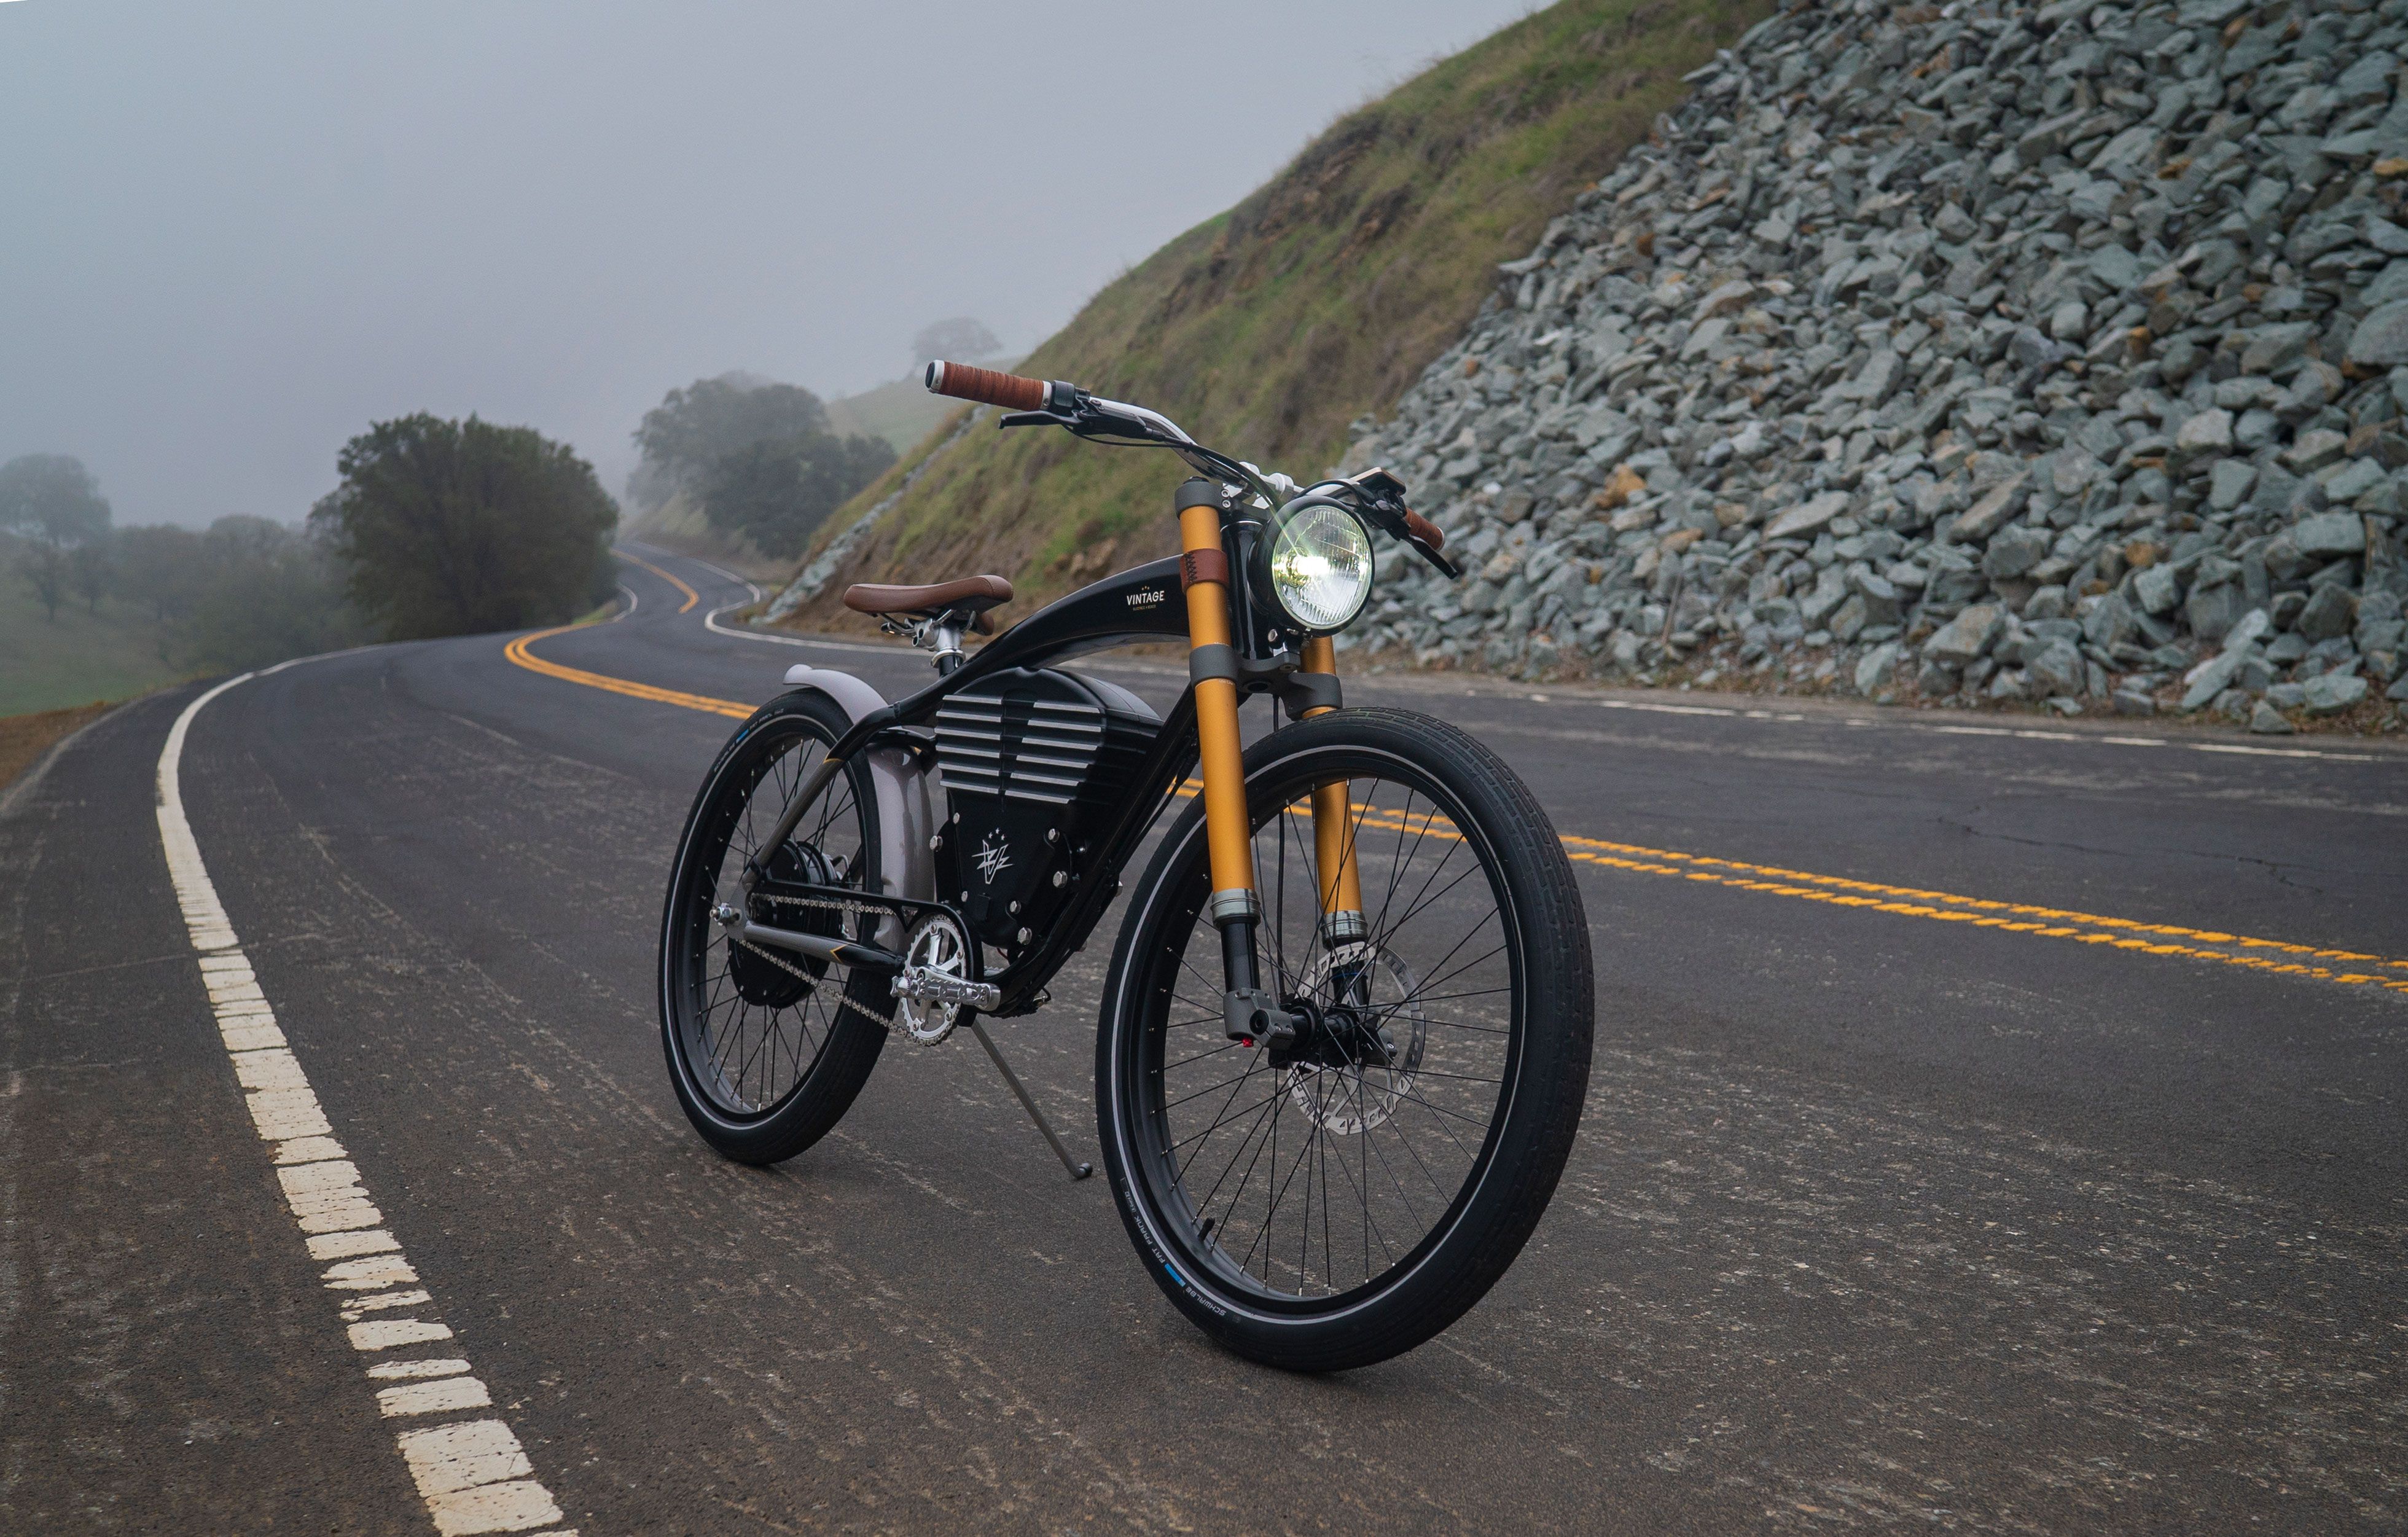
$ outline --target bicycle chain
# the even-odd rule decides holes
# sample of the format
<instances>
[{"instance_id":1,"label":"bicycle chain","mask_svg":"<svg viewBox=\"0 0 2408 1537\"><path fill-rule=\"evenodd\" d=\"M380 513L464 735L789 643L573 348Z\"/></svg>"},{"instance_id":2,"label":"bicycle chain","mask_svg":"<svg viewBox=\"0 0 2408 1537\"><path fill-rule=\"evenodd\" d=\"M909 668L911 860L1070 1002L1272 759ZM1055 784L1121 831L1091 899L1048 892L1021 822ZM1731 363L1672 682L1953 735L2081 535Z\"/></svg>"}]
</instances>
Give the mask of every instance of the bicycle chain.
<instances>
[{"instance_id":1,"label":"bicycle chain","mask_svg":"<svg viewBox=\"0 0 2408 1537\"><path fill-rule=\"evenodd\" d=\"M811 985L813 991L824 991L824 978L816 978L767 949L745 940L730 936L731 945L738 946ZM879 1015L851 998L848 988L838 991L836 998L841 1006L852 1009L891 1034L893 1027L891 1019ZM821 903L796 898L771 898L799 902L805 906L850 907L857 904Z\"/></svg>"}]
</instances>

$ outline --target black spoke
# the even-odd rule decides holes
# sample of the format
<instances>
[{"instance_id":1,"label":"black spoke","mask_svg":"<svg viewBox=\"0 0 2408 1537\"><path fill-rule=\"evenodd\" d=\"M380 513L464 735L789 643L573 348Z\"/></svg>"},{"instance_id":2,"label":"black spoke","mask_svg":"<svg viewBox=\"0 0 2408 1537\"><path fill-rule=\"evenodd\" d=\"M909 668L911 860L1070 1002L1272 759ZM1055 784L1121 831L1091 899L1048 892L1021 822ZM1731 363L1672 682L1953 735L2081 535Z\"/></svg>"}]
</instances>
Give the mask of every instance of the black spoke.
<instances>
[{"instance_id":1,"label":"black spoke","mask_svg":"<svg viewBox=\"0 0 2408 1537\"><path fill-rule=\"evenodd\" d=\"M1256 936L1267 985L1312 1005L1309 1028L1283 1045L1262 1041L1234 1061L1218 1005L1224 986L1218 931L1201 910L1202 870L1196 869L1184 942L1168 936L1154 953L1142 1103L1162 1178L1182 1187L1187 1249L1223 1275L1275 1298L1319 1301L1378 1283L1426 1243L1478 1171L1503 1095L1521 1010L1498 867L1445 791L1366 768L1344 776L1298 770L1295 782L1250 788L1257 818L1253 865L1264 915ZM1351 866L1362 886L1368 933L1358 941L1325 937L1325 883ZM1344 819L1330 848L1336 868L1324 869L1313 809L1316 789L1341 784Z\"/></svg>"}]
</instances>

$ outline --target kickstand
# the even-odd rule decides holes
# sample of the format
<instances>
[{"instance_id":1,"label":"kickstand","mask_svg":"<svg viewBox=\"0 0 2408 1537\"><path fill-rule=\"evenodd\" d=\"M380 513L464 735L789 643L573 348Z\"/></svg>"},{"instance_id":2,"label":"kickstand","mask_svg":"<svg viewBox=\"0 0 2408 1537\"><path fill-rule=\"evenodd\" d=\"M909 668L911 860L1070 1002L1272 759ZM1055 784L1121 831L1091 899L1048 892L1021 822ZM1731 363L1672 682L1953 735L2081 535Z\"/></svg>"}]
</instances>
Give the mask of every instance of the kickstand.
<instances>
[{"instance_id":1,"label":"kickstand","mask_svg":"<svg viewBox=\"0 0 2408 1537\"><path fill-rule=\"evenodd\" d=\"M969 1021L969 1027L1029 1116L1042 1134L1074 1181L1086 1179L1094 1172L1090 1163L1074 1161L1069 1152L1047 1121L1036 1102L1005 1060L980 1020L974 1016Z\"/></svg>"}]
</instances>

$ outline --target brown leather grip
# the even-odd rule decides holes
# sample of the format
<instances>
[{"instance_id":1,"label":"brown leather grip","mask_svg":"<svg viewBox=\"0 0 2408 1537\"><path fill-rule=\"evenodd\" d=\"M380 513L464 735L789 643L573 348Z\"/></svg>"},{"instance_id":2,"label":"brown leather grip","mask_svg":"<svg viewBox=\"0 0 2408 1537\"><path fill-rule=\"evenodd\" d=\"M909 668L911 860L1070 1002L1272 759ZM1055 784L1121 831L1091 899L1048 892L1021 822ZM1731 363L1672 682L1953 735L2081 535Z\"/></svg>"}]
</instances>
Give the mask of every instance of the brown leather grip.
<instances>
[{"instance_id":1,"label":"brown leather grip","mask_svg":"<svg viewBox=\"0 0 2408 1537\"><path fill-rule=\"evenodd\" d=\"M1408 510L1404 513L1404 521L1408 529L1412 535L1434 550L1443 550L1445 536L1439 527L1418 514Z\"/></svg>"},{"instance_id":2,"label":"brown leather grip","mask_svg":"<svg viewBox=\"0 0 2408 1537\"><path fill-rule=\"evenodd\" d=\"M1020 410L1037 410L1045 408L1048 388L1044 381L957 363L936 361L928 364L924 383L930 393Z\"/></svg>"}]
</instances>

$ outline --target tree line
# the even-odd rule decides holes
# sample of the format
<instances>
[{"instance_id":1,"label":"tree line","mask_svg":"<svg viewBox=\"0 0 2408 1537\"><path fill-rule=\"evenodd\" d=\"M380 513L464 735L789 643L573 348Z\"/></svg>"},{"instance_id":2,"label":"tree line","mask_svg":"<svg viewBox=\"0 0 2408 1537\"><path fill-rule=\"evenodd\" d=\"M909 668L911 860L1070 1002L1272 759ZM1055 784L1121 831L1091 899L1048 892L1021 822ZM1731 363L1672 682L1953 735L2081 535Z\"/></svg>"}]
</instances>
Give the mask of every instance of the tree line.
<instances>
[{"instance_id":1,"label":"tree line","mask_svg":"<svg viewBox=\"0 0 2408 1537\"><path fill-rule=\"evenodd\" d=\"M669 391L661 405L647 412L632 437L642 456L629 482L629 498L639 511L652 511L681 494L696 503L710 526L774 557L798 555L825 518L895 462L896 453L882 438L833 433L823 400L807 389L731 373Z\"/></svg>"},{"instance_id":2,"label":"tree line","mask_svg":"<svg viewBox=\"0 0 2408 1537\"><path fill-rule=\"evenodd\" d=\"M53 624L63 605L80 601L95 615L104 597L118 596L149 610L162 663L182 671L234 671L371 640L406 640L562 624L609 599L617 582L609 550L619 510L586 460L532 428L419 414L373 424L337 454L337 485L293 525L252 515L224 516L201 531L168 524L120 526L93 475L72 455L31 452L0 465L0 553ZM769 554L797 554L826 516L886 469L896 456L882 438L833 433L824 402L803 388L731 374L670 390L633 433L641 456L628 493L639 508L656 507L674 495L692 496L711 524ZM959 322L979 333L940 342L993 345L974 322Z\"/></svg>"},{"instance_id":3,"label":"tree line","mask_svg":"<svg viewBox=\"0 0 2408 1537\"><path fill-rule=\"evenodd\" d=\"M69 455L29 453L0 466L0 526L17 576L55 624L61 605L120 596L149 610L162 663L181 671L235 671L377 639L413 639L564 623L607 600L617 582L609 550L618 510L585 460L531 429L420 414L373 424L337 456L337 484L297 525L245 514L221 518L202 531L169 525L114 526L111 508L87 467Z\"/></svg>"}]
</instances>

